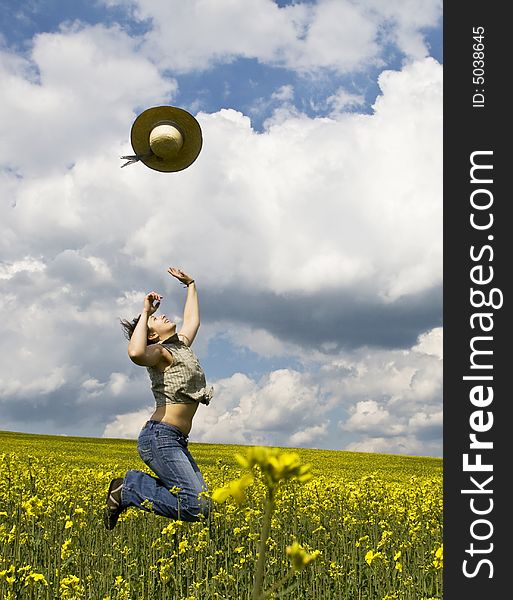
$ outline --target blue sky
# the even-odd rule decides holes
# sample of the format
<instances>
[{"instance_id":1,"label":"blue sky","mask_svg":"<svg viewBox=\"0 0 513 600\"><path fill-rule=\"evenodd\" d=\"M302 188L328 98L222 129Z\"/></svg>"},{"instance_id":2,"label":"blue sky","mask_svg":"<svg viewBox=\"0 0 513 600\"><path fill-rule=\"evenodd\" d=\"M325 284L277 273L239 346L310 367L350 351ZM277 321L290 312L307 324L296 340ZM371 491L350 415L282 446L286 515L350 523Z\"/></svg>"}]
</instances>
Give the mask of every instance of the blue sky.
<instances>
[{"instance_id":1,"label":"blue sky","mask_svg":"<svg viewBox=\"0 0 513 600\"><path fill-rule=\"evenodd\" d=\"M234 108L251 116L253 128L261 132L264 120L278 103L278 99L272 100L273 93L283 86L292 86L294 90L294 105L310 117L322 116L329 111L326 100L340 87L362 98L362 105L345 107L347 111L372 113L372 106L379 92L377 77L383 68L383 64L365 67L348 73L329 68L322 71L316 70L308 74L280 66L266 64L256 58L245 58L233 56L227 61L219 61L208 68L189 71L177 74L170 70L169 75L178 79L179 87L174 101L180 106L189 108L194 106L209 112L214 112L226 107ZM151 21L135 19L131 10L125 8L136 3L80 2L69 2L65 0L46 0L21 3L2 1L2 35L7 46L23 51L34 37L42 32L57 33L62 26L77 22L87 25L121 26L124 30L134 36L140 36L152 29ZM434 25L419 28L430 55L442 64L442 47L441 20ZM383 61L389 69L399 69L405 58L405 53L393 43L382 42ZM385 32L393 26L382 23L383 30L377 37L386 38ZM279 7L294 5L294 1L274 2ZM318 6L314 0L307 0L300 4Z\"/></svg>"},{"instance_id":2,"label":"blue sky","mask_svg":"<svg viewBox=\"0 0 513 600\"><path fill-rule=\"evenodd\" d=\"M73 435L135 437L152 406L146 373L129 362L117 319L136 315L145 292L158 287L166 297L161 309L180 318L183 299L182 289L166 278L166 266L177 264L195 275L201 295L202 325L195 348L216 391L216 401L197 414L192 435L196 441L301 446L441 456L442 303L441 154L442 30L441 3L429 0L292 2L207 0L155 0L72 2L42 0L20 4L1 1L0 70L3 115L0 168L3 203L0 266L0 300L11 318L2 322L4 363L0 370L1 429ZM191 111L201 124L205 144L198 159L187 171L163 175L138 164L120 171L119 155L130 153L129 134L132 121L146 107L168 103Z\"/></svg>"}]
</instances>

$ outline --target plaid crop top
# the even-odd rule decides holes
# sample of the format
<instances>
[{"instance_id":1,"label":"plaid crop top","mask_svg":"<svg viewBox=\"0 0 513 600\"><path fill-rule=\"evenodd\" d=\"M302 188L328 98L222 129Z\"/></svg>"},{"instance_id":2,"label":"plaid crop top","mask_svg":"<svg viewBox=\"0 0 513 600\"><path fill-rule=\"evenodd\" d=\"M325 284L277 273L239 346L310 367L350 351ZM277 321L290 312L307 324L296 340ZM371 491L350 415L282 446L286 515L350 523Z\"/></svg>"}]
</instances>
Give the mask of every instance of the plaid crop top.
<instances>
[{"instance_id":1,"label":"plaid crop top","mask_svg":"<svg viewBox=\"0 0 513 600\"><path fill-rule=\"evenodd\" d=\"M163 371L155 367L147 367L151 382L151 388L158 408L167 404L192 403L198 402L208 405L213 395L213 387L207 388L205 376L197 358L189 346L182 342L176 334L160 344L173 355L174 362Z\"/></svg>"}]
</instances>

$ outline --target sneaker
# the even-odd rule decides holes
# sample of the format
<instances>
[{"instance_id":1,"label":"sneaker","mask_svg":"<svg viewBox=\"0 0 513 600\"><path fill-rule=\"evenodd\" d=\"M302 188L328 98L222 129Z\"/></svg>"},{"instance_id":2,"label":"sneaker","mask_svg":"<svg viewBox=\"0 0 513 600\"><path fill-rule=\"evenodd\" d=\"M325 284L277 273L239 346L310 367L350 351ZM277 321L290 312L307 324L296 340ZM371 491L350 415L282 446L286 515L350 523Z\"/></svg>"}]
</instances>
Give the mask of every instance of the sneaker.
<instances>
[{"instance_id":1,"label":"sneaker","mask_svg":"<svg viewBox=\"0 0 513 600\"><path fill-rule=\"evenodd\" d=\"M108 492L106 502L106 506L104 510L104 524L106 528L110 530L114 528L123 509L121 507L121 492L123 485L123 478L116 478L111 481Z\"/></svg>"}]
</instances>

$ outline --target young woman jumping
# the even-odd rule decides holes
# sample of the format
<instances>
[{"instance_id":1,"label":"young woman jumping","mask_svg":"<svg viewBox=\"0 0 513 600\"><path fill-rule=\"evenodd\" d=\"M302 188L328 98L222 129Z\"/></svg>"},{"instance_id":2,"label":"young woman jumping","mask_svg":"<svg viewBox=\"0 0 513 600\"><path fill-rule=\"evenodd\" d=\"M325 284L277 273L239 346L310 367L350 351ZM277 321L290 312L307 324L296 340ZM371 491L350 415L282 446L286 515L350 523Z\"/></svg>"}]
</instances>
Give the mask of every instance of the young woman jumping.
<instances>
[{"instance_id":1,"label":"young woman jumping","mask_svg":"<svg viewBox=\"0 0 513 600\"><path fill-rule=\"evenodd\" d=\"M139 433L137 448L140 456L157 477L138 470L129 470L124 477L112 480L109 487L104 514L104 524L109 529L113 529L121 512L131 505L173 519L195 522L210 512L210 501L201 494L208 490L200 470L188 449L188 438L194 416L200 403L208 405L212 397L213 389L207 387L204 373L197 358L190 347L196 336L200 323L198 295L194 279L178 268L169 268L167 272L188 287L181 329L176 333L176 324L163 315L155 316L163 296L153 291L145 295L142 313L131 321L121 320L128 342L128 354L133 363L147 368L156 405L155 411Z\"/></svg>"}]
</instances>

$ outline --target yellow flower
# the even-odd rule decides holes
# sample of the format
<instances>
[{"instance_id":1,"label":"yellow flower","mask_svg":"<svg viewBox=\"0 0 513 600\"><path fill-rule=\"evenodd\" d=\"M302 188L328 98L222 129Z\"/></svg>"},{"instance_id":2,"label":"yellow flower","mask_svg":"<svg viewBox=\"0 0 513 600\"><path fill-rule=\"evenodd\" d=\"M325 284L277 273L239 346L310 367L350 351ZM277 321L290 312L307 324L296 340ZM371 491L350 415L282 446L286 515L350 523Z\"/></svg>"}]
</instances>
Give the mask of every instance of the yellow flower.
<instances>
[{"instance_id":1,"label":"yellow flower","mask_svg":"<svg viewBox=\"0 0 513 600\"><path fill-rule=\"evenodd\" d=\"M70 555L71 557L71 552L69 548L71 544L71 539L66 539L63 543L61 547L61 560L66 560Z\"/></svg>"},{"instance_id":2,"label":"yellow flower","mask_svg":"<svg viewBox=\"0 0 513 600\"><path fill-rule=\"evenodd\" d=\"M366 553L365 557L365 561L370 565L372 565L373 561L377 559L379 559L383 556L381 552L374 552L373 550L370 550Z\"/></svg>"},{"instance_id":3,"label":"yellow flower","mask_svg":"<svg viewBox=\"0 0 513 600\"><path fill-rule=\"evenodd\" d=\"M393 535L392 531L387 530L383 530L381 538L379 542L378 541L377 547L380 548L386 544L389 538Z\"/></svg>"},{"instance_id":4,"label":"yellow flower","mask_svg":"<svg viewBox=\"0 0 513 600\"><path fill-rule=\"evenodd\" d=\"M43 502L38 498L36 496L32 496L30 499L21 503L21 506L27 516L36 516L40 513L43 506Z\"/></svg>"},{"instance_id":5,"label":"yellow flower","mask_svg":"<svg viewBox=\"0 0 513 600\"><path fill-rule=\"evenodd\" d=\"M141 502L141 506L145 508L150 512L152 512L153 508L153 504L150 500L146 499Z\"/></svg>"},{"instance_id":6,"label":"yellow flower","mask_svg":"<svg viewBox=\"0 0 513 600\"><path fill-rule=\"evenodd\" d=\"M13 585L16 580L15 573L15 567L14 565L10 565L10 566L7 570L0 571L0 580L3 579L10 585Z\"/></svg>"},{"instance_id":7,"label":"yellow flower","mask_svg":"<svg viewBox=\"0 0 513 600\"><path fill-rule=\"evenodd\" d=\"M162 529L161 533L164 535L172 535L176 533L180 528L182 526L182 522L180 521L172 521Z\"/></svg>"},{"instance_id":8,"label":"yellow flower","mask_svg":"<svg viewBox=\"0 0 513 600\"><path fill-rule=\"evenodd\" d=\"M11 543L16 537L16 531L17 529L16 524L14 524L9 533L7 538L9 543Z\"/></svg>"},{"instance_id":9,"label":"yellow flower","mask_svg":"<svg viewBox=\"0 0 513 600\"><path fill-rule=\"evenodd\" d=\"M60 594L60 598L63 600L81 600L84 598L85 590L78 577L73 575L70 575L61 579L59 588Z\"/></svg>"},{"instance_id":10,"label":"yellow flower","mask_svg":"<svg viewBox=\"0 0 513 600\"><path fill-rule=\"evenodd\" d=\"M46 579L43 574L34 572L32 572L27 575L25 582L25 586L27 586L36 583L40 583L45 586L48 586L48 583Z\"/></svg>"},{"instance_id":11,"label":"yellow flower","mask_svg":"<svg viewBox=\"0 0 513 600\"><path fill-rule=\"evenodd\" d=\"M290 546L287 545L286 552L290 559L292 567L295 571L299 571L303 569L320 555L320 551L316 550L312 553L307 553L305 549L296 541Z\"/></svg>"},{"instance_id":12,"label":"yellow flower","mask_svg":"<svg viewBox=\"0 0 513 600\"><path fill-rule=\"evenodd\" d=\"M218 503L224 503L229 497L233 497L236 502L240 504L245 501L246 496L245 493L245 489L251 485L254 481L252 475L246 475L241 478L230 482L226 486L215 489L212 493L212 499Z\"/></svg>"},{"instance_id":13,"label":"yellow flower","mask_svg":"<svg viewBox=\"0 0 513 600\"><path fill-rule=\"evenodd\" d=\"M442 569L443 567L443 543L434 553L435 557L433 561L433 565L434 565L436 569Z\"/></svg>"},{"instance_id":14,"label":"yellow flower","mask_svg":"<svg viewBox=\"0 0 513 600\"><path fill-rule=\"evenodd\" d=\"M115 577L114 586L116 588L117 592L116 596L116 600L130 600L131 598L130 590L130 586L129 582L125 581L122 576L119 575Z\"/></svg>"},{"instance_id":15,"label":"yellow flower","mask_svg":"<svg viewBox=\"0 0 513 600\"><path fill-rule=\"evenodd\" d=\"M173 576L172 571L174 567L172 559L161 558L159 561L159 575L161 580L166 584Z\"/></svg>"},{"instance_id":16,"label":"yellow flower","mask_svg":"<svg viewBox=\"0 0 513 600\"><path fill-rule=\"evenodd\" d=\"M330 564L328 572L329 576L333 578L337 578L342 576L344 572L343 567L335 562L336 561L332 561Z\"/></svg>"},{"instance_id":17,"label":"yellow flower","mask_svg":"<svg viewBox=\"0 0 513 600\"><path fill-rule=\"evenodd\" d=\"M241 466L252 469L255 466L259 466L265 478L268 485L272 487L283 480L290 480L294 479L304 483L313 477L310 471L311 465L301 465L299 455L294 452L281 452L277 449L262 447L253 447L248 450L245 457L237 453L235 457Z\"/></svg>"}]
</instances>

